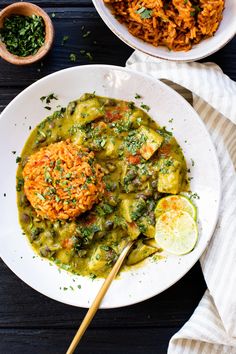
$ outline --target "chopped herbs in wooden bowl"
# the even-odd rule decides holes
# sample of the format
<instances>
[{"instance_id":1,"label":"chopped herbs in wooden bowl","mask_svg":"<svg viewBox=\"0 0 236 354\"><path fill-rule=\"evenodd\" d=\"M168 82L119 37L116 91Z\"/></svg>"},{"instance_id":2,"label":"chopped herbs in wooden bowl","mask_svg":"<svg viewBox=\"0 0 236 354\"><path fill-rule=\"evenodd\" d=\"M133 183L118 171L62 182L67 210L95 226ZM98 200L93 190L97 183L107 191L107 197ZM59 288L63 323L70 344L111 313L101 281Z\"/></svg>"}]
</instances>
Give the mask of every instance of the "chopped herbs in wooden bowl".
<instances>
[{"instance_id":1,"label":"chopped herbs in wooden bowl","mask_svg":"<svg viewBox=\"0 0 236 354\"><path fill-rule=\"evenodd\" d=\"M12 15L4 19L4 24L0 31L0 39L5 43L7 50L11 53L15 55L24 57L36 54L45 41L45 24L43 18L40 16L34 15L30 16L16 15Z\"/></svg>"},{"instance_id":2,"label":"chopped herbs in wooden bowl","mask_svg":"<svg viewBox=\"0 0 236 354\"><path fill-rule=\"evenodd\" d=\"M54 32L52 22L49 16L39 7L33 4L24 2L19 2L6 7L0 13L0 56L5 60L13 64L21 65L30 64L41 59L49 50L53 42Z\"/></svg>"}]
</instances>

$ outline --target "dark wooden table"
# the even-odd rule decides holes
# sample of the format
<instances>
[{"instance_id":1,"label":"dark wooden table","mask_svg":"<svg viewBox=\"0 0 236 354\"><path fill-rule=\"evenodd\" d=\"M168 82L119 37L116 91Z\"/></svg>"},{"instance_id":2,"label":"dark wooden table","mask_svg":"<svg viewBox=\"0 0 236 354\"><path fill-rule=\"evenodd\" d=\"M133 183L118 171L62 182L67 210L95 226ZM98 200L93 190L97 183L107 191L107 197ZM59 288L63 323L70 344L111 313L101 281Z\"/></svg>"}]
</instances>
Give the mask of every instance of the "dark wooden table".
<instances>
[{"instance_id":1,"label":"dark wooden table","mask_svg":"<svg viewBox=\"0 0 236 354\"><path fill-rule=\"evenodd\" d=\"M206 287L199 264L196 264L184 278L165 292L145 302L125 308L99 311L82 341L78 352L82 354L159 354L166 353L169 339L190 317L202 296ZM13 98L26 87L42 77L55 71L76 65L98 63L103 63L124 66L132 50L115 37L102 21L93 6L91 0L53 0L35 2L44 8L52 17L56 33L54 45L49 55L42 62L26 67L16 67L0 60L0 110L2 111ZM61 304L45 297L30 288L19 279L0 260L0 354L63 354L85 314L86 310ZM216 62L231 79L236 80L236 37L227 46L206 60ZM76 53L78 57L75 63L69 60L70 53ZM0 9L14 1L0 0ZM93 60L84 54L79 53L82 49L91 54ZM62 40L65 35L69 36L68 41L62 46Z\"/></svg>"}]
</instances>

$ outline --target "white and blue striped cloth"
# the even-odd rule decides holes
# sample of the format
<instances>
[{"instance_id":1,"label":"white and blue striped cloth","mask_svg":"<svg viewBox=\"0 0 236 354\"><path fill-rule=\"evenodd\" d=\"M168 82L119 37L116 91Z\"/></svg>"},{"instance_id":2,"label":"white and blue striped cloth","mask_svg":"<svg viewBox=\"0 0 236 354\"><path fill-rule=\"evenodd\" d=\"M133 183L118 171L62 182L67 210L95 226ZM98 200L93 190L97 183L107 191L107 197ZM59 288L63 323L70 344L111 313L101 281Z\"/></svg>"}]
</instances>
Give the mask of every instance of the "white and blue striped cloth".
<instances>
[{"instance_id":1,"label":"white and blue striped cloth","mask_svg":"<svg viewBox=\"0 0 236 354\"><path fill-rule=\"evenodd\" d=\"M218 66L212 63L201 64L197 63L178 63L160 60L136 51L128 60L126 66L136 71L146 73L156 78L170 80L172 87L184 95L183 87L192 92L193 98L193 106L205 123L215 145L220 163L222 178L222 195L221 208L218 223L210 244L200 260L201 265L208 289L204 295L193 315L185 325L170 340L168 354L236 354L236 174L235 170L236 164L236 84L225 75Z\"/></svg>"}]
</instances>

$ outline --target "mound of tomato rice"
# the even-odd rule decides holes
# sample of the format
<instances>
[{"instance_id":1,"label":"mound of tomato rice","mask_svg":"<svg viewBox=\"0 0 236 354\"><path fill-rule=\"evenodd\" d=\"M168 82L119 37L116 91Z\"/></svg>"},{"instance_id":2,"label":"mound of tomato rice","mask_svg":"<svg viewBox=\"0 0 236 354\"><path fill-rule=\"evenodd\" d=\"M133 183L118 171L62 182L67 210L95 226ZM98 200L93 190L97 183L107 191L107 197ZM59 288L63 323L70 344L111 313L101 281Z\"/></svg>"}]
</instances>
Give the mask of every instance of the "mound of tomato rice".
<instances>
[{"instance_id":1,"label":"mound of tomato rice","mask_svg":"<svg viewBox=\"0 0 236 354\"><path fill-rule=\"evenodd\" d=\"M99 201L106 188L102 180L103 174L101 166L94 160L94 153L83 147L74 144L67 140L48 145L31 155L23 170L24 186L25 194L38 215L44 218L52 220L59 220L72 219L84 212L91 209L93 205Z\"/></svg>"},{"instance_id":2,"label":"mound of tomato rice","mask_svg":"<svg viewBox=\"0 0 236 354\"><path fill-rule=\"evenodd\" d=\"M127 26L130 33L135 36L155 46L163 45L174 51L187 51L191 49L193 45L198 43L205 38L212 37L218 28L223 16L223 12L225 4L225 0L104 0L104 2L110 4L113 13L116 18Z\"/></svg>"}]
</instances>

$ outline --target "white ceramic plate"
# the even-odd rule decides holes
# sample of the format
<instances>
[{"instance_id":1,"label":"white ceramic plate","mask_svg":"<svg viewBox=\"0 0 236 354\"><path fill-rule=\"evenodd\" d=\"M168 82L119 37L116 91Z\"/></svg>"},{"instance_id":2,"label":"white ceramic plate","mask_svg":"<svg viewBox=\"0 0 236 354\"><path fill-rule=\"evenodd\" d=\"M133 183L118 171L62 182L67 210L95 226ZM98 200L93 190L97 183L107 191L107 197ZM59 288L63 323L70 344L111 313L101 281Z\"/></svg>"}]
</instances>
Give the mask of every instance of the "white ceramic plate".
<instances>
[{"instance_id":1,"label":"white ceramic plate","mask_svg":"<svg viewBox=\"0 0 236 354\"><path fill-rule=\"evenodd\" d=\"M233 38L236 33L236 0L225 0L225 8L223 14L223 18L218 29L213 37L200 42L199 44L193 46L192 50L185 52L178 52L170 51L165 47L155 47L137 38L130 34L126 26L122 24L113 16L109 7L105 5L103 0L92 0L99 14L108 27L112 30L115 35L128 45L135 49L137 49L152 56L165 59L179 61L192 61L201 59L210 55L222 48L225 45Z\"/></svg>"},{"instance_id":2,"label":"white ceramic plate","mask_svg":"<svg viewBox=\"0 0 236 354\"><path fill-rule=\"evenodd\" d=\"M220 197L220 176L218 162L214 147L202 121L188 103L174 91L164 84L147 76L139 74L123 68L101 65L91 65L71 68L57 72L42 79L27 88L13 100L1 114L0 125L0 163L1 167L0 182L0 223L1 227L0 240L0 252L3 260L17 276L33 288L49 297L68 304L88 308L102 284L102 280L92 280L85 277L75 276L63 270L59 272L57 266L42 258L35 256L26 236L24 236L18 222L15 185L16 166L16 156L20 154L29 134L29 125L33 128L48 114L39 98L52 92L58 95L59 99L55 104L64 106L84 93L96 91L96 94L121 99L135 101L138 106L143 102L151 107L150 114L154 120L169 129L173 129L174 134L184 151L188 164L191 169L193 178L191 185L193 192L197 192L200 197L197 201L200 233L199 241L194 251L183 257L170 256L165 260L158 262L146 261L144 265L132 271L122 273L119 279L114 281L102 304L102 308L120 307L139 302L158 294L169 287L177 281L193 266L207 246L213 232L217 220ZM136 92L143 96L143 100L134 100ZM191 158L195 161L194 167L191 166ZM167 122L173 118L173 123ZM16 150L16 154L11 153Z\"/></svg>"}]
</instances>

